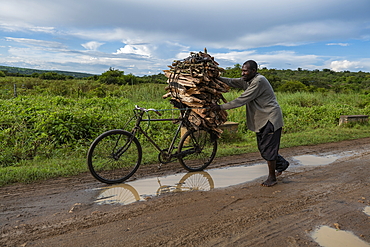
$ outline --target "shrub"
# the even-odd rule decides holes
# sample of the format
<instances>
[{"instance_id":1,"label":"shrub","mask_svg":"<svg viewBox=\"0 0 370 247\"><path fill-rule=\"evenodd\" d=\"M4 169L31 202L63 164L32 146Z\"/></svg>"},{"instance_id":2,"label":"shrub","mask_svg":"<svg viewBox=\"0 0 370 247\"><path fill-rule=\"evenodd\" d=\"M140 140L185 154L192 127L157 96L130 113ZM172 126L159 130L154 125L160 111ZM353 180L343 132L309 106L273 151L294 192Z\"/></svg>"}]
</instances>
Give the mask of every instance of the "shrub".
<instances>
[{"instance_id":1,"label":"shrub","mask_svg":"<svg viewBox=\"0 0 370 247\"><path fill-rule=\"evenodd\" d=\"M123 71L116 70L112 68L110 68L110 69L102 74L99 78L99 82L106 84L113 84L122 85L126 84L126 82Z\"/></svg>"},{"instance_id":2,"label":"shrub","mask_svg":"<svg viewBox=\"0 0 370 247\"><path fill-rule=\"evenodd\" d=\"M301 82L299 81L288 81L282 84L282 85L278 87L277 91L284 92L303 92L308 91L308 87Z\"/></svg>"},{"instance_id":3,"label":"shrub","mask_svg":"<svg viewBox=\"0 0 370 247\"><path fill-rule=\"evenodd\" d=\"M45 72L47 73L43 73L40 75L39 76L40 79L49 80L66 80L67 76L60 74L56 72Z\"/></svg>"}]
</instances>

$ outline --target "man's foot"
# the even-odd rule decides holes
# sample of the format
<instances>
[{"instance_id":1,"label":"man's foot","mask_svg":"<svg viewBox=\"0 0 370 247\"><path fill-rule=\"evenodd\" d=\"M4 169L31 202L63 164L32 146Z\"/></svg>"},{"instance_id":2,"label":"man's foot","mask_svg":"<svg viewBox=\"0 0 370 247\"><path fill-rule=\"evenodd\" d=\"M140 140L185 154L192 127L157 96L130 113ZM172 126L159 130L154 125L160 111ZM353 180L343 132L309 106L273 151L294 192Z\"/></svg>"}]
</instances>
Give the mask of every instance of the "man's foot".
<instances>
[{"instance_id":1,"label":"man's foot","mask_svg":"<svg viewBox=\"0 0 370 247\"><path fill-rule=\"evenodd\" d=\"M267 187L271 187L277 184L277 181L275 180L268 179L262 183L261 186Z\"/></svg>"}]
</instances>

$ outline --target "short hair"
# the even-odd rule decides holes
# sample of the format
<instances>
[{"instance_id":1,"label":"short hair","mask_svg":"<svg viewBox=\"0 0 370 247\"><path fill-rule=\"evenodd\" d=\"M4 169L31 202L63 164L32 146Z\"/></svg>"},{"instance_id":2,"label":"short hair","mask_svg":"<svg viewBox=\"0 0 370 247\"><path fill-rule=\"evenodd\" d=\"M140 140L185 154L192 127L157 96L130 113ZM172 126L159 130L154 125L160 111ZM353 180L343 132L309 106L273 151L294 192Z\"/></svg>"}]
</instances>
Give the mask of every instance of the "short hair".
<instances>
[{"instance_id":1,"label":"short hair","mask_svg":"<svg viewBox=\"0 0 370 247\"><path fill-rule=\"evenodd\" d=\"M258 70L258 66L256 62L253 60L249 60L245 62L244 62L243 66L248 64L250 69L255 69L256 71Z\"/></svg>"}]
</instances>

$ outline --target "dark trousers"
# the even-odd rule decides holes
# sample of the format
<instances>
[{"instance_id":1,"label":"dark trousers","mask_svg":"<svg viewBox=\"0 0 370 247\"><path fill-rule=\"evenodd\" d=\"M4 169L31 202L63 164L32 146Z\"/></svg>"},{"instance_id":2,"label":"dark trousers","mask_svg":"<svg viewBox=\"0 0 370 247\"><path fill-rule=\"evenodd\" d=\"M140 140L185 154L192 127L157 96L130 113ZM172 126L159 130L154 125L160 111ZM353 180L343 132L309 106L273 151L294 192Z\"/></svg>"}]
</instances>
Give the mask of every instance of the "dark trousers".
<instances>
[{"instance_id":1,"label":"dark trousers","mask_svg":"<svg viewBox=\"0 0 370 247\"><path fill-rule=\"evenodd\" d=\"M256 133L257 141L258 148L263 159L267 161L276 161L276 169L279 173L283 171L289 166L289 162L284 159L278 152L279 152L280 143L282 128L280 128L274 131L274 126L269 120L264 127L260 129L260 132Z\"/></svg>"}]
</instances>

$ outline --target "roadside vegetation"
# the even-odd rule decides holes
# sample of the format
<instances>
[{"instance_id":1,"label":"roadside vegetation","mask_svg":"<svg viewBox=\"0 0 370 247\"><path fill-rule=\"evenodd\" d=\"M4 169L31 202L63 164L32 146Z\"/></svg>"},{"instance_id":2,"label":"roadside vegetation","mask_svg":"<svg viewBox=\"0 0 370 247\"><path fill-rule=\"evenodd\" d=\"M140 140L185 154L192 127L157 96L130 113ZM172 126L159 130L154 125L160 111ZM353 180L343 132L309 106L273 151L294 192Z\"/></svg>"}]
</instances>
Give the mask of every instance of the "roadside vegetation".
<instances>
[{"instance_id":1,"label":"roadside vegetation","mask_svg":"<svg viewBox=\"0 0 370 247\"><path fill-rule=\"evenodd\" d=\"M104 131L122 127L132 114L134 105L150 108L161 109L164 118L175 117L179 114L168 101L161 97L165 94L166 78L162 74L140 77L125 75L122 71L111 69L99 76L76 78L72 76L64 76L55 72L48 72L23 76L0 71L0 186L20 182L29 182L56 177L76 175L87 171L86 153L91 142ZM360 123L338 126L340 115L370 115L370 73L360 72L334 72L330 70L317 71L295 70L269 70L263 67L259 72L268 78L275 89L278 100L283 110L285 124L281 144L282 148L304 145L313 145L344 140L370 137L370 123ZM245 107L229 110L228 121L239 122L238 133L223 133L217 156L224 156L257 151L255 134L245 129ZM171 122L149 122L146 128L165 146L177 126ZM142 166L157 162L157 152L147 143L143 141L144 157ZM232 68L227 68L223 76L240 77L240 65L236 65ZM240 96L241 91L232 90L224 96L228 101Z\"/></svg>"}]
</instances>

